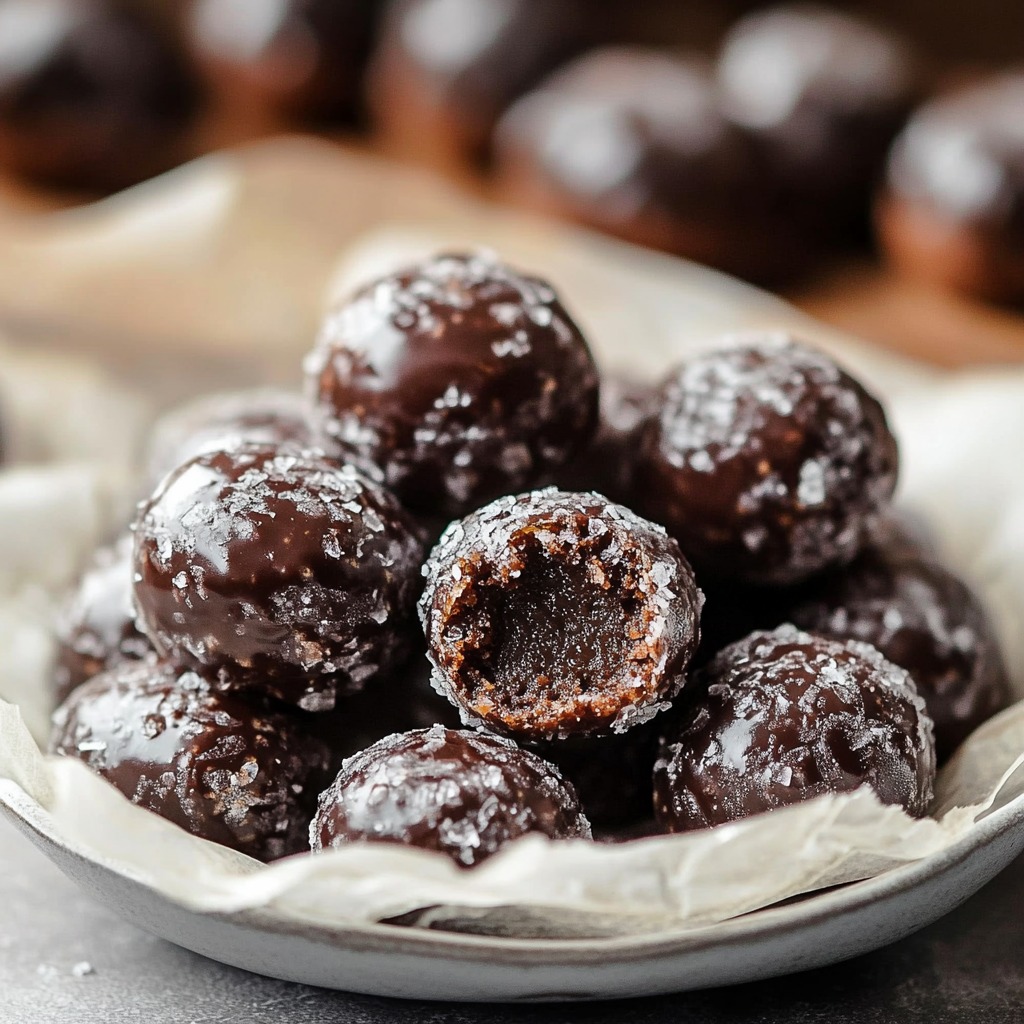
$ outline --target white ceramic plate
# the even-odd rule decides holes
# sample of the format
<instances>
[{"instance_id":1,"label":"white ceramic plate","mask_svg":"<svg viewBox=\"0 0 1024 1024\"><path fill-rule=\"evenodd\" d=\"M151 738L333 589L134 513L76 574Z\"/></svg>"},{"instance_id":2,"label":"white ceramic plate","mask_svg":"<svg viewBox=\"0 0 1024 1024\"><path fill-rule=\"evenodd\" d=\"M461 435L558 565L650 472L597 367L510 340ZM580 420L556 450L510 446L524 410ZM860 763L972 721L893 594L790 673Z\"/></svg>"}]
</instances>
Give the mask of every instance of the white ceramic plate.
<instances>
[{"instance_id":1,"label":"white ceramic plate","mask_svg":"<svg viewBox=\"0 0 1024 1024\"><path fill-rule=\"evenodd\" d=\"M50 832L38 807L15 785L0 780L0 803L18 828L73 880L128 920L165 939L226 964L285 980L373 995L442 1000L503 1001L582 1000L639 996L741 983L835 963L878 948L914 932L958 906L1024 851L1024 794L984 818L967 838L938 855L865 881L706 928L636 937L580 940L512 939L411 928L385 924L332 929L284 926L269 913L196 914L139 883L70 851Z\"/></svg>"}]
</instances>

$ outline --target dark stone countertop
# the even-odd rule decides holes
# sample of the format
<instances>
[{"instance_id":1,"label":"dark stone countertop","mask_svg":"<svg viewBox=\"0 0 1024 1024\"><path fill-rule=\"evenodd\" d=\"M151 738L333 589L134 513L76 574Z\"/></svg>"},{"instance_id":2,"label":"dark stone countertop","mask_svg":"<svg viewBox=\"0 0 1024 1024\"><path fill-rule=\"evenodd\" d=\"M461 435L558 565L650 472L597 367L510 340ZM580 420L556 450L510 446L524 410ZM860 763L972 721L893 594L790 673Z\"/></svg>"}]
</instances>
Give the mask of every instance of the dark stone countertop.
<instances>
[{"instance_id":1,"label":"dark stone countertop","mask_svg":"<svg viewBox=\"0 0 1024 1024\"><path fill-rule=\"evenodd\" d=\"M544 1024L668 1024L734 1024L752 1022L799 1024L1016 1024L1024 1019L1024 857L979 894L937 924L893 946L840 965L800 975L728 989L614 1003L536 1006L500 1006L410 1003L329 992L263 978L217 964L155 938L122 921L83 894L9 825L0 819L0 1021L15 1024L118 1024L122 1022L268 1024Z\"/></svg>"}]
</instances>

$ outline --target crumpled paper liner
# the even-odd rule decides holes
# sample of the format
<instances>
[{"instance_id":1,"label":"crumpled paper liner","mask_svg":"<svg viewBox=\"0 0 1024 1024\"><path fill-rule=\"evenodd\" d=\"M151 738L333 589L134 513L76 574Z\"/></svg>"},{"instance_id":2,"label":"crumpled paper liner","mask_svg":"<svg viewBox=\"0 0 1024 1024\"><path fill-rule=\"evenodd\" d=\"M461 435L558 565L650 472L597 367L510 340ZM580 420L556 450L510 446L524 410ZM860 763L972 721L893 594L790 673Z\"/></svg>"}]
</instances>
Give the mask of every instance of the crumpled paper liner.
<instances>
[{"instance_id":1,"label":"crumpled paper liner","mask_svg":"<svg viewBox=\"0 0 1024 1024\"><path fill-rule=\"evenodd\" d=\"M6 243L21 247L20 312L38 303L59 319L81 302L91 336L129 337L156 350L184 332L200 369L241 353L298 377L297 358L310 347L325 289L343 289L368 272L438 246L480 243L553 278L592 336L601 361L651 376L727 329L786 327L833 351L886 398L905 454L901 502L924 516L949 559L986 597L999 623L1017 695L1024 695L1024 639L1017 625L1024 607L1024 463L1014 456L1024 429L1024 369L945 375L857 345L764 295L710 271L565 229L498 213L394 169L287 142L246 154L205 160L109 205L50 222L37 236ZM970 834L977 818L1024 793L1024 702L979 729L941 774L932 817L915 821L866 792L823 798L707 832L606 845L526 837L469 873L440 856L395 846L361 845L265 866L193 837L133 805L77 761L43 758L25 724L41 735L47 709L47 605L95 540L96 529L73 534L66 549L48 553L33 546L32 516L21 517L27 527L10 553L17 571L0 574L0 626L7 640L0 692L21 705L0 703L0 795L22 790L37 802L51 836L200 912L256 910L272 921L330 926L410 915L420 923L491 916L507 934L535 934L541 919L549 934L634 934L714 923L824 887L859 879L935 854ZM52 505L39 500L39 523L84 507L103 519L102 504L58 474ZM96 268L132 283L128 305L97 291ZM0 472L0 515L5 518L23 497ZM256 312L276 311L277 320L259 322L246 298L263 290ZM231 383L206 371L203 391ZM32 259L55 272L30 281ZM187 302L168 302L168 283ZM12 299L0 282L0 308Z\"/></svg>"}]
</instances>

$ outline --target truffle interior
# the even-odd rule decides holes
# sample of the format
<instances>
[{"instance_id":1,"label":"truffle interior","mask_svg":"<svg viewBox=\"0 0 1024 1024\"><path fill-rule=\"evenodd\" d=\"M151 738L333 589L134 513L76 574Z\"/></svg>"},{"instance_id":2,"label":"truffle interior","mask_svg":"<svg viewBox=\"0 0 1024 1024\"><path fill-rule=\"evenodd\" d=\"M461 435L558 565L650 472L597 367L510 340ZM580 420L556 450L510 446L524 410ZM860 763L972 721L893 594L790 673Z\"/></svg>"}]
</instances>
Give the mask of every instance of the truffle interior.
<instances>
[{"instance_id":1,"label":"truffle interior","mask_svg":"<svg viewBox=\"0 0 1024 1024\"><path fill-rule=\"evenodd\" d=\"M513 728L542 732L564 727L566 716L580 720L581 730L612 721L621 709L645 696L655 656L643 639L647 634L648 601L633 566L625 559L600 558L606 538L588 538L570 543L526 533L515 538L509 560L475 576L473 585L463 596L451 619L460 652L460 682L476 711L488 718L496 716Z\"/></svg>"}]
</instances>

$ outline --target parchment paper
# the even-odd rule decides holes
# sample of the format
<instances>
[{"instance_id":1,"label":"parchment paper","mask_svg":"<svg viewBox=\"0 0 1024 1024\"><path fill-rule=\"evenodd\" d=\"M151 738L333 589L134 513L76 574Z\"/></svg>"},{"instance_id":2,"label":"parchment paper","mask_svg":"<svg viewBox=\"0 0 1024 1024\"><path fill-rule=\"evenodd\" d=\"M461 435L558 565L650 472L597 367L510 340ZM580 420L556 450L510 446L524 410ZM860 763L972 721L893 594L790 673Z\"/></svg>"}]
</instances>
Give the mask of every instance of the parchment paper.
<instances>
[{"instance_id":1,"label":"parchment paper","mask_svg":"<svg viewBox=\"0 0 1024 1024\"><path fill-rule=\"evenodd\" d=\"M127 337L157 360L174 338L195 363L195 391L231 386L231 360L262 358L268 376L298 375L297 358L310 346L324 296L411 255L458 243L484 245L553 279L590 333L602 362L653 375L723 331L756 326L787 327L832 350L886 398L902 446L904 470L900 502L924 517L952 565L972 581L997 617L1018 697L1024 696L1024 463L1016 455L1024 429L1024 370L945 374L874 352L811 322L779 302L709 271L564 229L496 213L416 176L295 142L205 161L98 209L52 220L5 244L22 255L16 286L0 281L0 307L81 328L99 350ZM607 845L525 838L470 873L441 857L398 847L355 846L316 857L302 856L267 867L193 837L135 806L77 762L43 758L33 738L46 732L53 604L97 541L123 523L134 485L114 439L109 452L81 451L96 405L68 403L66 429L47 432L28 402L11 402L16 434L48 438L26 448L21 465L0 472L0 697L0 760L0 773L39 803L61 841L197 910L222 911L257 908L285 921L327 925L379 920L426 907L538 907L567 925L585 913L588 933L632 933L720 921L818 888L863 878L935 854L969 833L978 817L1024 791L1024 702L980 728L942 773L932 816L916 822L868 792L825 798L708 832ZM24 390L54 386L54 365L0 348L0 383L16 364ZM147 394L133 397L93 375L120 413L98 432L136 430ZM112 302L113 281L130 282L129 301Z\"/></svg>"}]
</instances>

